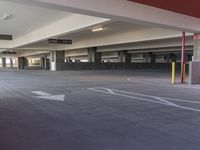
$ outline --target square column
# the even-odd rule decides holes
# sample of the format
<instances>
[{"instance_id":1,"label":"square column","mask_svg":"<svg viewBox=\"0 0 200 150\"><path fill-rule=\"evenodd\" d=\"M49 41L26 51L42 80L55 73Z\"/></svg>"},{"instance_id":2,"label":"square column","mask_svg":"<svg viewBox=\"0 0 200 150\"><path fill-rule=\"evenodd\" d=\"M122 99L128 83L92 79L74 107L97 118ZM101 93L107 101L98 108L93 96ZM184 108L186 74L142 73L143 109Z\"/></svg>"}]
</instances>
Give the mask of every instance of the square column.
<instances>
[{"instance_id":1,"label":"square column","mask_svg":"<svg viewBox=\"0 0 200 150\"><path fill-rule=\"evenodd\" d=\"M28 66L28 62L27 58L23 57L18 57L18 69L24 69Z\"/></svg>"},{"instance_id":2,"label":"square column","mask_svg":"<svg viewBox=\"0 0 200 150\"><path fill-rule=\"evenodd\" d=\"M97 48L95 47L91 48L89 48L88 51L88 62L101 63L101 53L97 52Z\"/></svg>"},{"instance_id":3,"label":"square column","mask_svg":"<svg viewBox=\"0 0 200 150\"><path fill-rule=\"evenodd\" d=\"M45 66L45 58L42 56L40 59L41 63L41 67L44 68Z\"/></svg>"},{"instance_id":4,"label":"square column","mask_svg":"<svg viewBox=\"0 0 200 150\"><path fill-rule=\"evenodd\" d=\"M6 58L2 58L2 67L5 68L6 68Z\"/></svg>"},{"instance_id":5,"label":"square column","mask_svg":"<svg viewBox=\"0 0 200 150\"><path fill-rule=\"evenodd\" d=\"M65 61L64 63L65 57L65 51L52 51L50 54L50 70L52 71L63 70L64 66Z\"/></svg>"},{"instance_id":6,"label":"square column","mask_svg":"<svg viewBox=\"0 0 200 150\"><path fill-rule=\"evenodd\" d=\"M44 55L44 67L47 71L48 66L47 68L47 55Z\"/></svg>"},{"instance_id":7,"label":"square column","mask_svg":"<svg viewBox=\"0 0 200 150\"><path fill-rule=\"evenodd\" d=\"M10 68L13 68L13 60L14 59L10 58Z\"/></svg>"},{"instance_id":8,"label":"square column","mask_svg":"<svg viewBox=\"0 0 200 150\"><path fill-rule=\"evenodd\" d=\"M149 53L150 61L151 64L155 64L156 62L156 55L152 53Z\"/></svg>"},{"instance_id":9,"label":"square column","mask_svg":"<svg viewBox=\"0 0 200 150\"><path fill-rule=\"evenodd\" d=\"M145 63L150 63L151 62L150 53L145 53L143 54L144 62Z\"/></svg>"},{"instance_id":10,"label":"square column","mask_svg":"<svg viewBox=\"0 0 200 150\"><path fill-rule=\"evenodd\" d=\"M124 63L131 63L131 54L126 51L119 51L118 54L119 58L119 62Z\"/></svg>"},{"instance_id":11,"label":"square column","mask_svg":"<svg viewBox=\"0 0 200 150\"><path fill-rule=\"evenodd\" d=\"M156 63L156 55L151 52L147 52L149 53L145 53L143 56L145 63L149 63L154 64Z\"/></svg>"},{"instance_id":12,"label":"square column","mask_svg":"<svg viewBox=\"0 0 200 150\"><path fill-rule=\"evenodd\" d=\"M194 58L192 62L190 62L189 69L189 84L193 85L198 84L200 84L200 33L198 34L194 34Z\"/></svg>"}]
</instances>

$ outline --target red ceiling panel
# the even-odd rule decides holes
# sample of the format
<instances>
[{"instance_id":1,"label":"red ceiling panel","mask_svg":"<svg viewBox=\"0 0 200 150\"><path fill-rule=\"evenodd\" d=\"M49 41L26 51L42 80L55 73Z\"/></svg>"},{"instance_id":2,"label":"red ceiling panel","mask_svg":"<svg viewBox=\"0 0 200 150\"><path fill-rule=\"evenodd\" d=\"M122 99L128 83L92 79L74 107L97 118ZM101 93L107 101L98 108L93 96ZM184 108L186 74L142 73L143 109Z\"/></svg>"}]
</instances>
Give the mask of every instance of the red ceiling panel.
<instances>
[{"instance_id":1,"label":"red ceiling panel","mask_svg":"<svg viewBox=\"0 0 200 150\"><path fill-rule=\"evenodd\" d=\"M200 0L129 0L131 1L140 3L148 5L159 8L176 12L187 15L200 18Z\"/></svg>"}]
</instances>

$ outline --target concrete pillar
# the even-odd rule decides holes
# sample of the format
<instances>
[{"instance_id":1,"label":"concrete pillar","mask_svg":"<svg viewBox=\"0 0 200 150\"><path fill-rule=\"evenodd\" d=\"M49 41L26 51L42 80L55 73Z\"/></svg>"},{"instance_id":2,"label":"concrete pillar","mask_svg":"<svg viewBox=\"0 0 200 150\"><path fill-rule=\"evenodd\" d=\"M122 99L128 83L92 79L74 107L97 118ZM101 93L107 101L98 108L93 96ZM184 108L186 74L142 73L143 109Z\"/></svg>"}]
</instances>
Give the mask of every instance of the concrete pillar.
<instances>
[{"instance_id":1,"label":"concrete pillar","mask_svg":"<svg viewBox=\"0 0 200 150\"><path fill-rule=\"evenodd\" d=\"M47 64L47 55L44 55L44 64L43 65L46 70L48 69Z\"/></svg>"},{"instance_id":2,"label":"concrete pillar","mask_svg":"<svg viewBox=\"0 0 200 150\"><path fill-rule=\"evenodd\" d=\"M150 63L155 64L156 62L156 55L152 53L149 53L150 61Z\"/></svg>"},{"instance_id":3,"label":"concrete pillar","mask_svg":"<svg viewBox=\"0 0 200 150\"><path fill-rule=\"evenodd\" d=\"M41 63L41 67L44 67L45 66L45 62L44 57L41 57L40 60Z\"/></svg>"},{"instance_id":4,"label":"concrete pillar","mask_svg":"<svg viewBox=\"0 0 200 150\"><path fill-rule=\"evenodd\" d=\"M195 34L194 37L194 43L193 41L194 47L194 61L200 61L200 32L199 34Z\"/></svg>"},{"instance_id":5,"label":"concrete pillar","mask_svg":"<svg viewBox=\"0 0 200 150\"><path fill-rule=\"evenodd\" d=\"M27 58L23 57L18 57L18 69L24 69L28 66L28 62Z\"/></svg>"},{"instance_id":6,"label":"concrete pillar","mask_svg":"<svg viewBox=\"0 0 200 150\"><path fill-rule=\"evenodd\" d=\"M5 68L6 68L6 58L2 58L2 67Z\"/></svg>"},{"instance_id":7,"label":"concrete pillar","mask_svg":"<svg viewBox=\"0 0 200 150\"><path fill-rule=\"evenodd\" d=\"M194 84L200 84L200 33L198 34L194 34L194 55L193 60L194 61L190 62L189 67L189 84L193 85Z\"/></svg>"},{"instance_id":8,"label":"concrete pillar","mask_svg":"<svg viewBox=\"0 0 200 150\"><path fill-rule=\"evenodd\" d=\"M91 48L89 48L88 51L88 62L102 63L101 62L101 53L97 52L97 48L95 47Z\"/></svg>"},{"instance_id":9,"label":"concrete pillar","mask_svg":"<svg viewBox=\"0 0 200 150\"><path fill-rule=\"evenodd\" d=\"M65 59L65 51L52 51L50 54L50 70L52 71L63 70L64 69L64 65L65 61L64 63Z\"/></svg>"},{"instance_id":10,"label":"concrete pillar","mask_svg":"<svg viewBox=\"0 0 200 150\"><path fill-rule=\"evenodd\" d=\"M45 69L47 69L47 55L45 55L41 57L41 67Z\"/></svg>"},{"instance_id":11,"label":"concrete pillar","mask_svg":"<svg viewBox=\"0 0 200 150\"><path fill-rule=\"evenodd\" d=\"M10 68L13 68L13 60L14 59L10 58Z\"/></svg>"},{"instance_id":12,"label":"concrete pillar","mask_svg":"<svg viewBox=\"0 0 200 150\"><path fill-rule=\"evenodd\" d=\"M164 57L165 63L170 63L170 60L171 56L170 55L172 54L166 54Z\"/></svg>"},{"instance_id":13,"label":"concrete pillar","mask_svg":"<svg viewBox=\"0 0 200 150\"><path fill-rule=\"evenodd\" d=\"M131 63L131 54L129 53L126 52L128 51L119 51L118 54L119 58L119 62L126 63Z\"/></svg>"},{"instance_id":14,"label":"concrete pillar","mask_svg":"<svg viewBox=\"0 0 200 150\"><path fill-rule=\"evenodd\" d=\"M150 53L145 53L144 55L143 53L144 62L146 63L150 63L151 62Z\"/></svg>"},{"instance_id":15,"label":"concrete pillar","mask_svg":"<svg viewBox=\"0 0 200 150\"><path fill-rule=\"evenodd\" d=\"M177 58L178 57L174 54L170 54L170 59L172 62L176 62Z\"/></svg>"}]
</instances>

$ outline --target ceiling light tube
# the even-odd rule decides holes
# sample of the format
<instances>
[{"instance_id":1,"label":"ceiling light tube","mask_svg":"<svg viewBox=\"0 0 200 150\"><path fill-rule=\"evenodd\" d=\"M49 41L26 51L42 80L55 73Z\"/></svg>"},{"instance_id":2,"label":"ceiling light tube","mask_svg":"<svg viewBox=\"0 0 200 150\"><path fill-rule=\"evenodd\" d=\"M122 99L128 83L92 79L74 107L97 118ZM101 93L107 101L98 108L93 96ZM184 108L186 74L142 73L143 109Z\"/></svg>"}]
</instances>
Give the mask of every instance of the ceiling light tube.
<instances>
[{"instance_id":1,"label":"ceiling light tube","mask_svg":"<svg viewBox=\"0 0 200 150\"><path fill-rule=\"evenodd\" d=\"M100 28L92 29L92 32L96 32L101 31L105 28L102 27Z\"/></svg>"}]
</instances>

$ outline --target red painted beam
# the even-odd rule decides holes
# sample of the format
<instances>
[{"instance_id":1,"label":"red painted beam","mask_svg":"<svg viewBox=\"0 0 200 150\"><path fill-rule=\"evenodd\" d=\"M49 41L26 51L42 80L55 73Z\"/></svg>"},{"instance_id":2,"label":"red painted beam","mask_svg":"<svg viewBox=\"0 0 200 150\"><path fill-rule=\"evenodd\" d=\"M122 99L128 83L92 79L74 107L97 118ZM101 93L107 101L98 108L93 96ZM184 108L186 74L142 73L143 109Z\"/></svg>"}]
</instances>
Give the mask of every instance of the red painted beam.
<instances>
[{"instance_id":1,"label":"red painted beam","mask_svg":"<svg viewBox=\"0 0 200 150\"><path fill-rule=\"evenodd\" d=\"M159 8L171 11L195 17L200 18L199 8L200 4L200 0L129 0L131 1L144 4L147 5Z\"/></svg>"}]
</instances>

